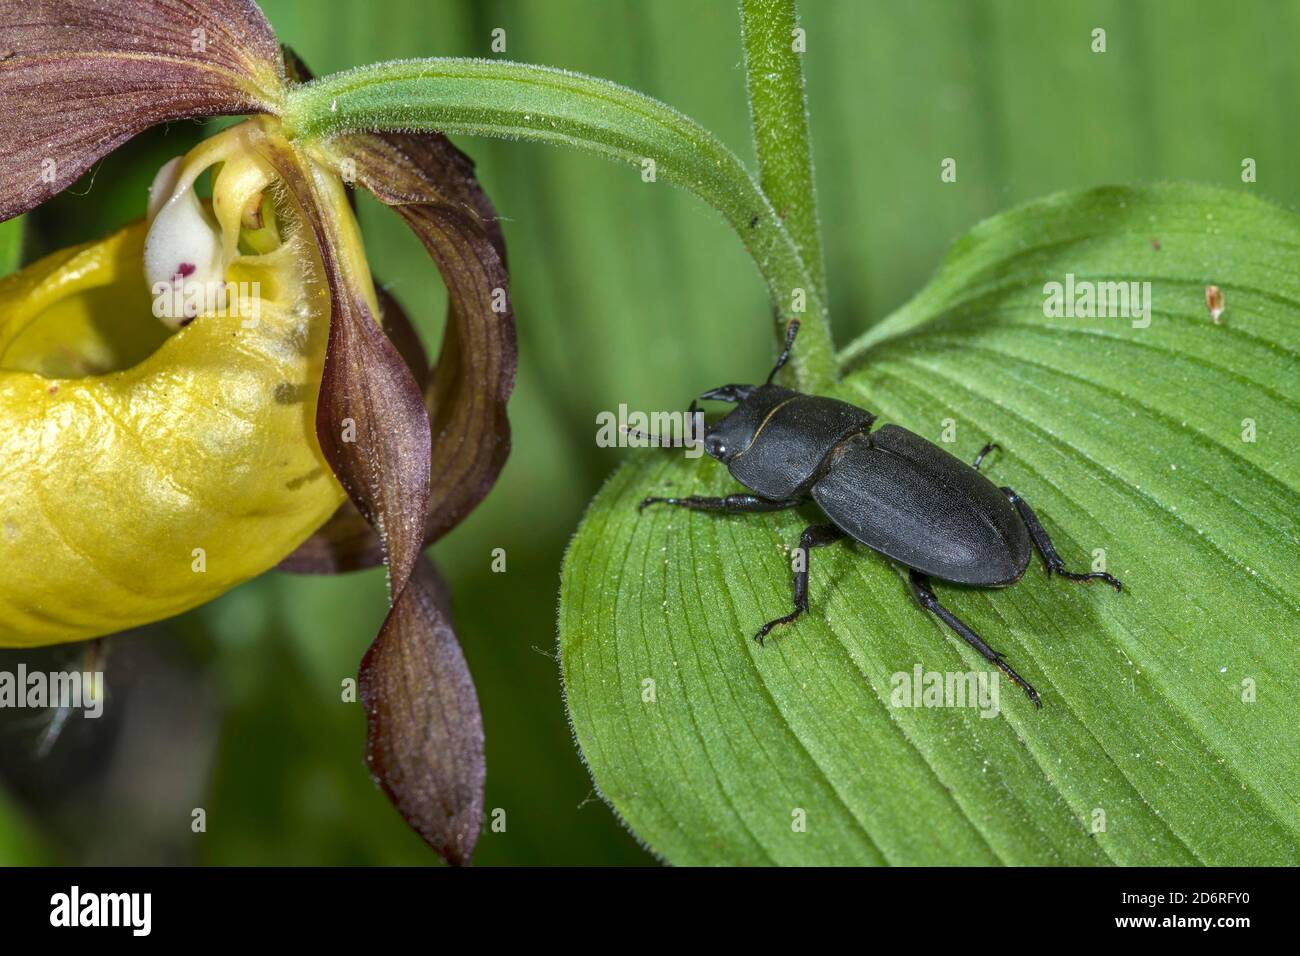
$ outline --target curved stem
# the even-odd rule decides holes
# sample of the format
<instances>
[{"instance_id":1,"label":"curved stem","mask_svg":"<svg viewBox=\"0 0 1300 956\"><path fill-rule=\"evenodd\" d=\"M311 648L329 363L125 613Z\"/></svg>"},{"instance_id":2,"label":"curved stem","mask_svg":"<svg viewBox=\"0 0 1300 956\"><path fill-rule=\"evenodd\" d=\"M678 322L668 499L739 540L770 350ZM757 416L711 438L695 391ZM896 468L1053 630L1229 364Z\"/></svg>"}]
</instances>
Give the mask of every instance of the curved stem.
<instances>
[{"instance_id":1,"label":"curved stem","mask_svg":"<svg viewBox=\"0 0 1300 956\"><path fill-rule=\"evenodd\" d=\"M795 0L741 0L741 21L748 95L761 187L774 205L796 245L823 302L828 298L817 208L802 61L803 37L799 34Z\"/></svg>"},{"instance_id":2,"label":"curved stem","mask_svg":"<svg viewBox=\"0 0 1300 956\"><path fill-rule=\"evenodd\" d=\"M317 79L289 92L283 120L290 136L324 138L345 132L415 130L537 141L582 148L640 168L643 181L669 181L693 192L722 214L741 238L767 284L778 322L783 326L801 295L806 298L798 347L792 359L800 389L819 392L834 381L836 365L821 294L784 225L755 180L733 152L701 126L660 101L614 83L561 70L509 62L450 58L398 61L369 66Z\"/></svg>"}]
</instances>

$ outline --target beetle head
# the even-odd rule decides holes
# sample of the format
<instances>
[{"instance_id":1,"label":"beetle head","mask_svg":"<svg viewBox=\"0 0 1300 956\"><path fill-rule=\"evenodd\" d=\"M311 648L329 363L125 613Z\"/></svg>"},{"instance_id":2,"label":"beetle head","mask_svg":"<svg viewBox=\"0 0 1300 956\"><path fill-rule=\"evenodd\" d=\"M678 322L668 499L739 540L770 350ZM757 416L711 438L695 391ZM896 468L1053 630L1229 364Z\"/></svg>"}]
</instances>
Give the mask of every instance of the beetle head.
<instances>
[{"instance_id":1,"label":"beetle head","mask_svg":"<svg viewBox=\"0 0 1300 956\"><path fill-rule=\"evenodd\" d=\"M703 440L705 453L725 464L747 449L773 410L797 393L771 383L788 360L801 323L796 317L789 322L783 349L765 383L761 386L737 384L720 386L703 393L700 398L735 403L738 407L719 421L705 429ZM692 403L692 413L696 406Z\"/></svg>"},{"instance_id":2,"label":"beetle head","mask_svg":"<svg viewBox=\"0 0 1300 956\"><path fill-rule=\"evenodd\" d=\"M700 397L736 402L737 407L721 419L705 429L703 440L704 449L707 454L725 465L748 448L773 410L797 394L788 388L772 385L727 385L705 393Z\"/></svg>"}]
</instances>

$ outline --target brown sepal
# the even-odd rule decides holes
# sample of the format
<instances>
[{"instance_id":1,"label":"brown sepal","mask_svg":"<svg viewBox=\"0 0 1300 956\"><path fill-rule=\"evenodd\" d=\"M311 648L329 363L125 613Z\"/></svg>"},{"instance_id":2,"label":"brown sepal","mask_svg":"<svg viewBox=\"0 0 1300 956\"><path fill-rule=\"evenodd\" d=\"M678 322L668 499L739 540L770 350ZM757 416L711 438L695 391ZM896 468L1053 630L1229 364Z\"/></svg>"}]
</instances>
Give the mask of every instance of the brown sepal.
<instances>
[{"instance_id":1,"label":"brown sepal","mask_svg":"<svg viewBox=\"0 0 1300 956\"><path fill-rule=\"evenodd\" d=\"M0 0L0 204L0 222L28 211L69 186L102 157L145 129L163 122L200 117L276 112L282 81L281 51L270 27L253 0L206 0L202 3L173 0Z\"/></svg>"}]
</instances>

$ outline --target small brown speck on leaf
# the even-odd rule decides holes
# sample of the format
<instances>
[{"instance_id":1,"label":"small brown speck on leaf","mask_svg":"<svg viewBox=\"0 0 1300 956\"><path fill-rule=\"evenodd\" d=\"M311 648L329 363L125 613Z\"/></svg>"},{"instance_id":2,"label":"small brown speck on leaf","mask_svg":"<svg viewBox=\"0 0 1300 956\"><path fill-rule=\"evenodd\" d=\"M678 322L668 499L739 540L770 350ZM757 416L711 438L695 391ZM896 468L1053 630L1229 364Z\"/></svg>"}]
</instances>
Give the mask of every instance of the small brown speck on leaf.
<instances>
[{"instance_id":1,"label":"small brown speck on leaf","mask_svg":"<svg viewBox=\"0 0 1300 956\"><path fill-rule=\"evenodd\" d=\"M1205 290L1205 303L1215 324L1222 324L1221 317L1226 307L1224 293L1215 285L1208 285Z\"/></svg>"},{"instance_id":2,"label":"small brown speck on leaf","mask_svg":"<svg viewBox=\"0 0 1300 956\"><path fill-rule=\"evenodd\" d=\"M1161 251L1161 244L1159 238L1152 238L1150 242L1151 248L1155 251Z\"/></svg>"}]
</instances>

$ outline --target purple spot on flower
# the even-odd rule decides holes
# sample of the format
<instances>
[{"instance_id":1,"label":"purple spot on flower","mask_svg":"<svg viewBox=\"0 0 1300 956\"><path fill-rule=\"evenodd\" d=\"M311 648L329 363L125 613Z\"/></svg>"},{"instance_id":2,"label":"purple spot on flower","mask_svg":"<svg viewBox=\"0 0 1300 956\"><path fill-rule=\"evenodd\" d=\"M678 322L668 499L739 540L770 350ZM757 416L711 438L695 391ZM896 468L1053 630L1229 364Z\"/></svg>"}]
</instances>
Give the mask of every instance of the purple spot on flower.
<instances>
[{"instance_id":1,"label":"purple spot on flower","mask_svg":"<svg viewBox=\"0 0 1300 956\"><path fill-rule=\"evenodd\" d=\"M177 268L176 275L182 278L190 277L196 270L196 265L189 263L181 263Z\"/></svg>"},{"instance_id":2,"label":"purple spot on flower","mask_svg":"<svg viewBox=\"0 0 1300 956\"><path fill-rule=\"evenodd\" d=\"M193 322L195 317L193 315L188 317L184 318L179 321L179 326L183 328L187 326Z\"/></svg>"}]
</instances>

